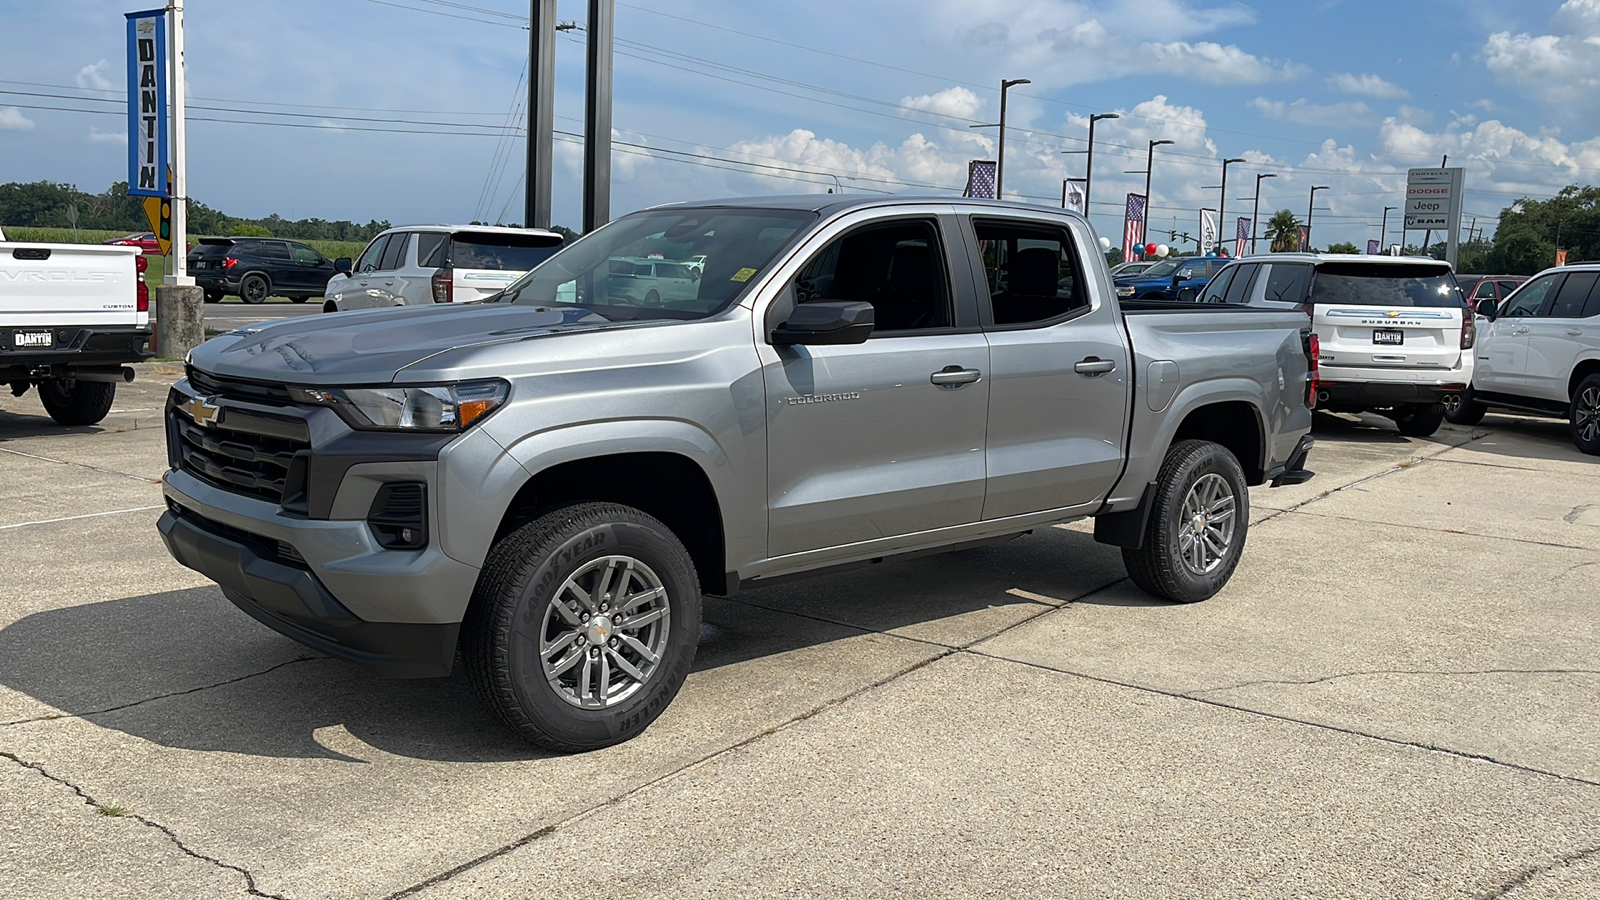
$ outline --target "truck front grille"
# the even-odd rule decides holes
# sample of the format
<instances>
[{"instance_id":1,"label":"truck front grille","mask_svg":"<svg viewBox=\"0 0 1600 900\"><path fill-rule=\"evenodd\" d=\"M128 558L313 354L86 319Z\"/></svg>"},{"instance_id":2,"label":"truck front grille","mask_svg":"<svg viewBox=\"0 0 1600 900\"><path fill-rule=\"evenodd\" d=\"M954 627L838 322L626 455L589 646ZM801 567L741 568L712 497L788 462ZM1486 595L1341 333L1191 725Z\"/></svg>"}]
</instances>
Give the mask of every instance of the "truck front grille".
<instances>
[{"instance_id":1,"label":"truck front grille","mask_svg":"<svg viewBox=\"0 0 1600 900\"><path fill-rule=\"evenodd\" d=\"M286 495L296 494L305 478L305 458L311 446L304 423L256 414L230 407L224 410L219 425L200 425L181 408L176 406L169 409L169 421L177 439L177 464L182 470L219 488L281 504Z\"/></svg>"}]
</instances>

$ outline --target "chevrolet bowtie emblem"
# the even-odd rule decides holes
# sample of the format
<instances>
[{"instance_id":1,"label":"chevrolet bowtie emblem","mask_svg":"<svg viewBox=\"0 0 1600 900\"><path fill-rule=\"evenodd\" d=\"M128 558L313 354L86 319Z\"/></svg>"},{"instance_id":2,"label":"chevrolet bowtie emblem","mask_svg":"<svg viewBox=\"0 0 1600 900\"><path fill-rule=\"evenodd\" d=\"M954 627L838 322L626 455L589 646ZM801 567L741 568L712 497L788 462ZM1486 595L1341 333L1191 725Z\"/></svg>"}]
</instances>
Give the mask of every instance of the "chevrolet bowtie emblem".
<instances>
[{"instance_id":1,"label":"chevrolet bowtie emblem","mask_svg":"<svg viewBox=\"0 0 1600 900\"><path fill-rule=\"evenodd\" d=\"M1399 317L1400 313L1396 311L1386 311L1386 316L1390 318L1394 318Z\"/></svg>"},{"instance_id":2,"label":"chevrolet bowtie emblem","mask_svg":"<svg viewBox=\"0 0 1600 900\"><path fill-rule=\"evenodd\" d=\"M220 407L209 403L205 398L197 397L180 407L198 424L205 426L213 426L221 422L222 412Z\"/></svg>"}]
</instances>

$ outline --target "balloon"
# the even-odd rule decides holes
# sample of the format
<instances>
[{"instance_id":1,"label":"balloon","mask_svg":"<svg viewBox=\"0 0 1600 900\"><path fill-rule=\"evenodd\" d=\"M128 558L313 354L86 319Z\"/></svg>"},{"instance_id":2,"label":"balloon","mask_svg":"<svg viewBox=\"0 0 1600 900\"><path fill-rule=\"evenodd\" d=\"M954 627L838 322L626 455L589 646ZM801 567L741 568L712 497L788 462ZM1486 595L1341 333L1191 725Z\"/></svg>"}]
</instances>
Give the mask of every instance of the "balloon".
<instances>
[{"instance_id":1,"label":"balloon","mask_svg":"<svg viewBox=\"0 0 1600 900\"><path fill-rule=\"evenodd\" d=\"M1153 243L1147 243L1144 247L1144 253L1147 255L1154 255L1157 251L1157 245Z\"/></svg>"},{"instance_id":2,"label":"balloon","mask_svg":"<svg viewBox=\"0 0 1600 900\"><path fill-rule=\"evenodd\" d=\"M1164 258L1168 256L1170 252L1170 248L1166 245L1158 245L1156 249L1156 255L1162 258Z\"/></svg>"},{"instance_id":3,"label":"balloon","mask_svg":"<svg viewBox=\"0 0 1600 900\"><path fill-rule=\"evenodd\" d=\"M1109 238L1102 235L1099 239L1099 245L1103 251L1109 250L1111 246L1111 242Z\"/></svg>"}]
</instances>

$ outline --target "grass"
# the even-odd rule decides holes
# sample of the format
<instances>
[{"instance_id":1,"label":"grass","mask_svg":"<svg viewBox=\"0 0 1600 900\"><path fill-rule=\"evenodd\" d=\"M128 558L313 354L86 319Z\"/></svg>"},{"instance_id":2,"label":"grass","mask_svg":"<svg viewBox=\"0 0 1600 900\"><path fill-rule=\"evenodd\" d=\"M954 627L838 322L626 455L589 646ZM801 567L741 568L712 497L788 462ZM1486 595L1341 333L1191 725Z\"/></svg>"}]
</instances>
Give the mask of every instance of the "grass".
<instances>
[{"instance_id":1,"label":"grass","mask_svg":"<svg viewBox=\"0 0 1600 900\"><path fill-rule=\"evenodd\" d=\"M96 814L107 817L121 817L127 815L127 809L117 806L97 806L95 809Z\"/></svg>"}]
</instances>

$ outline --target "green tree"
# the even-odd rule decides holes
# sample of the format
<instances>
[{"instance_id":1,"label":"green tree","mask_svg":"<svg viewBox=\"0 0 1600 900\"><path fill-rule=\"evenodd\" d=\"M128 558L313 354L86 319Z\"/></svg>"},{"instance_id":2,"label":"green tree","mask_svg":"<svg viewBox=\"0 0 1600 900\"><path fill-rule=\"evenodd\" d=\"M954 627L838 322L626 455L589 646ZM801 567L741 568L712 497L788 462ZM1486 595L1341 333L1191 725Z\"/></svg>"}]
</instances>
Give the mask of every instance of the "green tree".
<instances>
[{"instance_id":1,"label":"green tree","mask_svg":"<svg viewBox=\"0 0 1600 900\"><path fill-rule=\"evenodd\" d=\"M1297 250L1300 246L1300 221L1293 212L1287 209L1281 209L1272 215L1267 224L1267 235L1270 240L1270 248L1272 252L1284 252Z\"/></svg>"},{"instance_id":2,"label":"green tree","mask_svg":"<svg viewBox=\"0 0 1600 900\"><path fill-rule=\"evenodd\" d=\"M1358 254L1362 251L1358 248L1356 244L1349 242L1338 242L1329 245L1326 252L1332 254Z\"/></svg>"}]
</instances>

